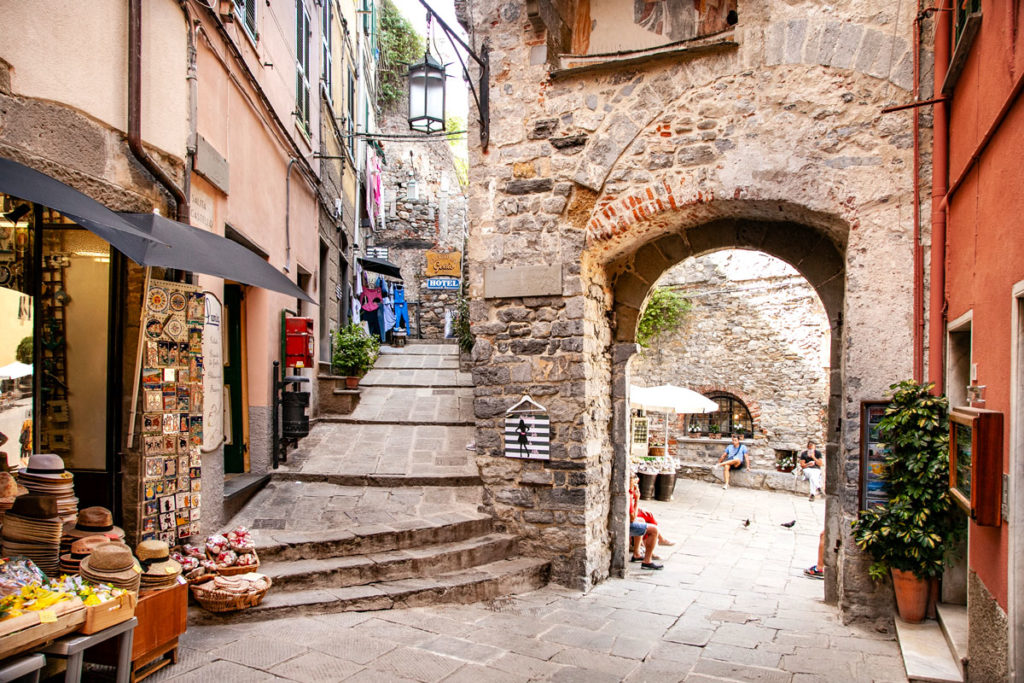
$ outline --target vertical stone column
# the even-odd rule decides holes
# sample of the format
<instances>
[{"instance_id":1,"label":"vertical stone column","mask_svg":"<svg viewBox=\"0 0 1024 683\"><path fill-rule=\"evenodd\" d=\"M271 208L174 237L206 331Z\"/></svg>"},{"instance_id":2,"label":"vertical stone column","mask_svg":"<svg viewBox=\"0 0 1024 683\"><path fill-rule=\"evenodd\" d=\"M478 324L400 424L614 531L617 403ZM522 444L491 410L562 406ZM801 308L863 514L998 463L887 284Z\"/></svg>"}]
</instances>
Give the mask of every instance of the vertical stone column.
<instances>
[{"instance_id":1,"label":"vertical stone column","mask_svg":"<svg viewBox=\"0 0 1024 683\"><path fill-rule=\"evenodd\" d=\"M628 507L629 463L631 440L629 421L628 387L630 383L629 361L638 350L638 345L634 343L619 343L612 346L612 397L613 425L612 430L613 458L611 482L609 526L611 537L611 556L610 571L613 576L622 577L625 573L628 544Z\"/></svg>"}]
</instances>

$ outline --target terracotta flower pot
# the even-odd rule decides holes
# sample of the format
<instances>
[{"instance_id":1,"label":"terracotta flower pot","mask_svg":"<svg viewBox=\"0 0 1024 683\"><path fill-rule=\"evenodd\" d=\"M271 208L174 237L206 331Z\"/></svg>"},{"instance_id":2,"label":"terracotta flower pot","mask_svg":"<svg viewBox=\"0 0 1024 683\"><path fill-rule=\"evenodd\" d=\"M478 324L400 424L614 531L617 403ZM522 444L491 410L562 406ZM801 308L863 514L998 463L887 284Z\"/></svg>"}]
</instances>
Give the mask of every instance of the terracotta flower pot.
<instances>
[{"instance_id":1,"label":"terracotta flower pot","mask_svg":"<svg viewBox=\"0 0 1024 683\"><path fill-rule=\"evenodd\" d=\"M358 387L360 380L360 376L345 376L345 385L346 389L355 389Z\"/></svg>"},{"instance_id":2,"label":"terracotta flower pot","mask_svg":"<svg viewBox=\"0 0 1024 683\"><path fill-rule=\"evenodd\" d=\"M929 581L925 579L919 579L913 572L891 569L893 582L899 614L902 619L909 623L918 623L924 620L927 608L929 595Z\"/></svg>"}]
</instances>

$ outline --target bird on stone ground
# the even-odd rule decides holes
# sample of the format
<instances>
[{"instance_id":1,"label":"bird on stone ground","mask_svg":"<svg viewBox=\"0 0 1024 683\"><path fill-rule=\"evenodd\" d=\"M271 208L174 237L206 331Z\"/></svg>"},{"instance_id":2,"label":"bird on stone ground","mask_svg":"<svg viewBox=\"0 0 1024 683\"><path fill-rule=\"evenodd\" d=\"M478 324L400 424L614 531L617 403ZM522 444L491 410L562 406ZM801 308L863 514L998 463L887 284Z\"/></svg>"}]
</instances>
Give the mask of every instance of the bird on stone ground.
<instances>
[{"instance_id":1,"label":"bird on stone ground","mask_svg":"<svg viewBox=\"0 0 1024 683\"><path fill-rule=\"evenodd\" d=\"M792 528L795 524L797 520L795 520L785 523L781 523L780 527L781 526L788 528Z\"/></svg>"},{"instance_id":2,"label":"bird on stone ground","mask_svg":"<svg viewBox=\"0 0 1024 683\"><path fill-rule=\"evenodd\" d=\"M743 523L744 528L745 527L749 527L751 523L752 522L748 519L745 519Z\"/></svg>"}]
</instances>

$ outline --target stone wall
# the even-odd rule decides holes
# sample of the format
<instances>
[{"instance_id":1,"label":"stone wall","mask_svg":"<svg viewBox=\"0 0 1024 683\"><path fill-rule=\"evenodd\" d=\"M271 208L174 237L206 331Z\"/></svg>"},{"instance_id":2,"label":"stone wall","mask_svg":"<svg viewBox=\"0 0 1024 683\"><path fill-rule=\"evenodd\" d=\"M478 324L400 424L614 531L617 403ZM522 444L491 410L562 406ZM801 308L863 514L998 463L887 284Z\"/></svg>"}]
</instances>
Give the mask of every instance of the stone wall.
<instances>
[{"instance_id":1,"label":"stone wall","mask_svg":"<svg viewBox=\"0 0 1024 683\"><path fill-rule=\"evenodd\" d=\"M708 393L712 388L726 392L743 401L755 422L750 454L754 468L773 469L777 451L803 451L809 438L823 445L829 378L829 329L826 314L812 287L791 267L767 255L736 251L717 253L689 260L669 270L658 284L673 289L690 300L692 308L683 326L674 333L658 336L632 360L633 383L642 386L673 384ZM693 441L684 420L670 419L669 437L678 440L677 457L687 462L717 461L725 442L713 439L710 444ZM652 433L662 434L663 415L651 413Z\"/></svg>"},{"instance_id":2,"label":"stone wall","mask_svg":"<svg viewBox=\"0 0 1024 683\"><path fill-rule=\"evenodd\" d=\"M478 346L474 353L478 458L489 492L487 504L530 547L555 561L554 580L581 588L623 568L628 360L635 351L635 323L653 285L667 269L686 258L730 247L762 251L792 264L816 291L832 327L828 408L827 523L826 597L842 604L847 618L875 617L884 601L866 576L866 563L850 540L849 523L857 513L858 403L882 396L890 383L911 376L913 303L912 144L909 111L881 115L882 107L911 101L914 6L840 0L823 12L817 3L752 1L740 5L738 24L727 32L636 56L608 55L599 63L553 69L548 28L519 0L473 0L463 12L477 43L488 39L491 51L490 147L484 152L471 129L470 252L469 285ZM500 457L500 417L525 392L549 405L555 442L550 463L508 461ZM535 517L549 508L566 513L566 525L555 533Z\"/></svg>"},{"instance_id":3,"label":"stone wall","mask_svg":"<svg viewBox=\"0 0 1024 683\"><path fill-rule=\"evenodd\" d=\"M384 217L372 233L374 246L388 247L388 258L401 267L410 314L412 335L430 339L444 338L446 311L455 311L457 292L428 289L425 275L426 251L464 251L466 228L466 197L458 179L452 147L444 140L417 142L389 141L385 142L386 162L384 169ZM401 108L386 115L381 129L390 134L408 132L405 111Z\"/></svg>"}]
</instances>

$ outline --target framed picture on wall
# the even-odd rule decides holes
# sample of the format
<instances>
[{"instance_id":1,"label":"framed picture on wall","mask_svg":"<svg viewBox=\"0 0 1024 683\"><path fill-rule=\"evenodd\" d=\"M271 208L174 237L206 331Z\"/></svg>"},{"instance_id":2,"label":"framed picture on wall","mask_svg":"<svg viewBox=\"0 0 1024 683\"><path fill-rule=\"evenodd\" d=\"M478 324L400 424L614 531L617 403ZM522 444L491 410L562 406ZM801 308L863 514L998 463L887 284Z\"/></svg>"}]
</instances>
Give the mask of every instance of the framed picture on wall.
<instances>
[{"instance_id":1,"label":"framed picture on wall","mask_svg":"<svg viewBox=\"0 0 1024 683\"><path fill-rule=\"evenodd\" d=\"M879 426L888 405L887 400L861 401L860 458L859 510L865 510L887 502L889 498L885 476L884 460L886 453L886 445L880 441Z\"/></svg>"}]
</instances>

